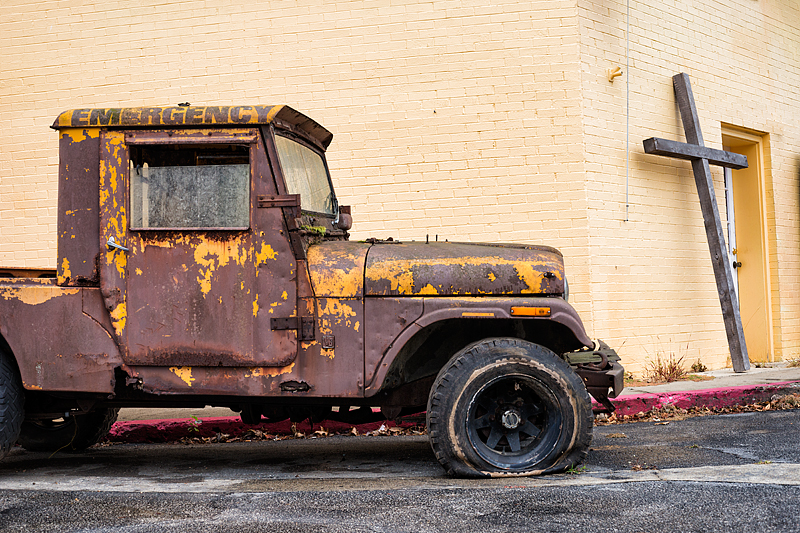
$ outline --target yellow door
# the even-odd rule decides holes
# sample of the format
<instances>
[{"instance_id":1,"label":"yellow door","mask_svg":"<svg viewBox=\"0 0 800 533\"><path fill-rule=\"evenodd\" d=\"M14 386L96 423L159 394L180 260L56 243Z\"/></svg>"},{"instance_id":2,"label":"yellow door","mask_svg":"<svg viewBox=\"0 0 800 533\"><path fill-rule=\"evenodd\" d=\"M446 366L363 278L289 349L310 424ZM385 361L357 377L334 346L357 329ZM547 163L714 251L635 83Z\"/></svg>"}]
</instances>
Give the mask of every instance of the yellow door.
<instances>
[{"instance_id":1,"label":"yellow door","mask_svg":"<svg viewBox=\"0 0 800 533\"><path fill-rule=\"evenodd\" d=\"M723 149L745 155L748 159L749 168L731 171L731 186L727 188L726 195L732 195L733 215L728 217L735 222L735 238L729 238L732 242L731 253L738 279L738 293L742 322L750 360L756 362L774 361L772 338L769 291L768 244L766 226L766 208L762 137L733 130L723 130Z\"/></svg>"}]
</instances>

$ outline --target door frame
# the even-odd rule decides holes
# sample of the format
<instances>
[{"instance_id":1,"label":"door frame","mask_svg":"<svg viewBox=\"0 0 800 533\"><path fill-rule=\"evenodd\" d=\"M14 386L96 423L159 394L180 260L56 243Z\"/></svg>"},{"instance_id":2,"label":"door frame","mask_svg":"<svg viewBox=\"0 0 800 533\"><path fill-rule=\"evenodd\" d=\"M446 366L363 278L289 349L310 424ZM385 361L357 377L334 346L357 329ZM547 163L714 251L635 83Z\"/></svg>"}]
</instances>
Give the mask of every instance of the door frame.
<instances>
[{"instance_id":1,"label":"door frame","mask_svg":"<svg viewBox=\"0 0 800 533\"><path fill-rule=\"evenodd\" d=\"M762 257L761 257L764 280L766 327L766 341L768 357L768 362L774 362L776 358L776 351L774 335L772 283L770 229L769 220L771 211L767 200L768 192L771 188L766 171L765 158L765 150L768 146L768 134L740 128L732 125L722 124L721 133L723 149L736 152L736 148L740 146L755 146L756 160L748 160L748 166L756 171L758 196L757 201ZM726 186L726 205L728 201L728 195L733 195L732 191ZM729 257L734 256L732 246L729 246ZM729 204L735 208L732 196ZM734 225L737 220L734 213ZM739 292L737 280L737 297Z\"/></svg>"}]
</instances>

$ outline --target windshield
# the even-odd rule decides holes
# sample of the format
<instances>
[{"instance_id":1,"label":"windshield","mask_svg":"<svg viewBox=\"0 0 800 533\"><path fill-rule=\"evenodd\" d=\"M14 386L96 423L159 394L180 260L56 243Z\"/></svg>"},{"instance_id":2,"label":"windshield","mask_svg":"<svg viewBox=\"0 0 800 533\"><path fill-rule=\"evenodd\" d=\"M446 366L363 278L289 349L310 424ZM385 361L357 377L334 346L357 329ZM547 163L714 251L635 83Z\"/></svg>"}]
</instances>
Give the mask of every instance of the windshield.
<instances>
[{"instance_id":1,"label":"windshield","mask_svg":"<svg viewBox=\"0 0 800 533\"><path fill-rule=\"evenodd\" d=\"M327 171L323 159L318 153L303 145L289 138L277 135L275 140L279 159L289 194L301 194L301 210L332 215L336 214L334 197Z\"/></svg>"}]
</instances>

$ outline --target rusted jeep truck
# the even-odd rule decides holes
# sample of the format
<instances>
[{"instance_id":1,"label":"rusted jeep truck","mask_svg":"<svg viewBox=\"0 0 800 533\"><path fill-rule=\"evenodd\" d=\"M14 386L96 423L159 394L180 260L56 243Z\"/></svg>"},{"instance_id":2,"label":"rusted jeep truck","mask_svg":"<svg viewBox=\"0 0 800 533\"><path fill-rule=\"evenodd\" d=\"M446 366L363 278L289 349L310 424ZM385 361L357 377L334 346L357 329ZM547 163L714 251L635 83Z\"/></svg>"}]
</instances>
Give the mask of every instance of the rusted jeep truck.
<instances>
[{"instance_id":1,"label":"rusted jeep truck","mask_svg":"<svg viewBox=\"0 0 800 533\"><path fill-rule=\"evenodd\" d=\"M468 476L526 475L560 471L583 460L591 440L593 415L589 392L604 406L622 389L622 369L613 350L589 339L575 310L567 302L563 258L559 251L545 246L348 240L352 211L337 202L324 155L333 135L308 117L287 106L160 107L156 108L78 109L62 113L52 125L60 134L57 271L0 270L0 458L16 443L33 451L81 450L97 442L110 428L120 407L228 406L248 424L268 419L368 421L377 416L393 419L426 410L430 441L439 461L452 474Z\"/></svg>"}]
</instances>

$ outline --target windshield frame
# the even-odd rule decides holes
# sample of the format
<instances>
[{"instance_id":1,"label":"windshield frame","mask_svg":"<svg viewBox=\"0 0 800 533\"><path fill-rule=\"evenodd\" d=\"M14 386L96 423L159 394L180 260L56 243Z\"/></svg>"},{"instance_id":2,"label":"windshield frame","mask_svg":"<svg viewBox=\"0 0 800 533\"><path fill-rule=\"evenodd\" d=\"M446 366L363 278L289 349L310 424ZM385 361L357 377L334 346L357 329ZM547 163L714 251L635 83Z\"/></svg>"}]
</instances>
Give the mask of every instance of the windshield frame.
<instances>
[{"instance_id":1,"label":"windshield frame","mask_svg":"<svg viewBox=\"0 0 800 533\"><path fill-rule=\"evenodd\" d=\"M277 137L283 137L295 142L310 150L321 158L326 175L328 187L330 191L333 213L313 211L304 206L301 198L300 208L302 213L329 218L334 220L338 220L339 214L339 203L334 189L330 172L324 150L317 143L311 142L303 136L296 133L290 129L277 128L272 131L272 142L276 157L276 165L279 170L282 183L288 194L289 191L288 182L281 161L277 141Z\"/></svg>"}]
</instances>

